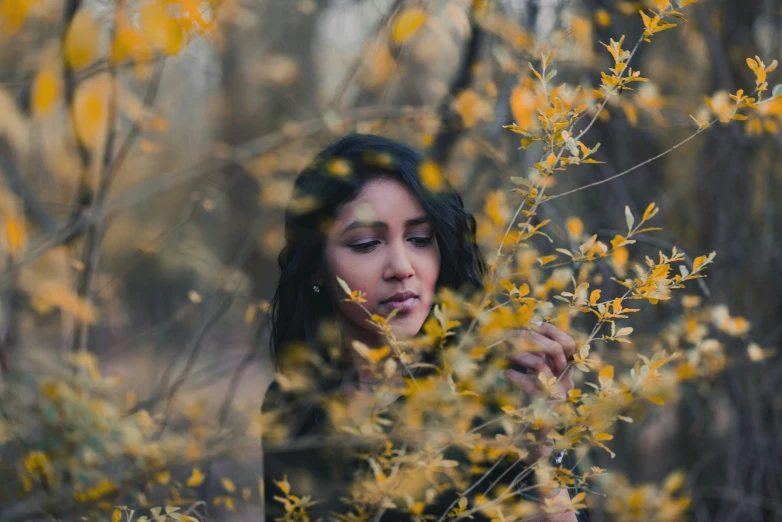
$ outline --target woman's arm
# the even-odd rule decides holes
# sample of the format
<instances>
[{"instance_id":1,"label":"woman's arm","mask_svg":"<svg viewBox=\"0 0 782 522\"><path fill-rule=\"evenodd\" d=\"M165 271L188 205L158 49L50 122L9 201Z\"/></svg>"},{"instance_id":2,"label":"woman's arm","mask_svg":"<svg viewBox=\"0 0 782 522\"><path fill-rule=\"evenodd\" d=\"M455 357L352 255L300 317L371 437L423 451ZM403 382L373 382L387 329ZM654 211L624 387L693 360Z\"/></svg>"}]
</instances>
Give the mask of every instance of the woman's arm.
<instances>
[{"instance_id":1,"label":"woman's arm","mask_svg":"<svg viewBox=\"0 0 782 522\"><path fill-rule=\"evenodd\" d=\"M565 398L574 386L568 361L577 347L574 339L551 324L542 323L538 325L537 331L525 330L520 335L538 347L538 352L510 353L507 359L530 370L529 375L513 370L505 370L503 377L510 382L525 391L529 398L533 399L542 392L537 376L542 373L548 378L557 377L558 381L555 393ZM560 503L565 506L570 504L570 496L567 489L560 488L539 495L543 504L547 500L555 506ZM572 511L547 515L539 520L543 522L579 522L579 517ZM531 452L526 459L527 463L535 462L541 457L546 458L551 456L552 448L548 446L543 446ZM540 430L535 434L539 440L545 438L548 430Z\"/></svg>"}]
</instances>

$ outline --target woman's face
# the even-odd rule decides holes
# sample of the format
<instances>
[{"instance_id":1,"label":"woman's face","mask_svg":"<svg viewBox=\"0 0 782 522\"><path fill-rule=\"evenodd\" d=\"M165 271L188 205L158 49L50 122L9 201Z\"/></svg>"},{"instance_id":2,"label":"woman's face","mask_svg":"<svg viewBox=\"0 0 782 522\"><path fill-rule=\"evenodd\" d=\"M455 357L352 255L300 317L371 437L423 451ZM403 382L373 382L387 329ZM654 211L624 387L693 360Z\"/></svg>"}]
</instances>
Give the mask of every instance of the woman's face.
<instances>
[{"instance_id":1,"label":"woman's face","mask_svg":"<svg viewBox=\"0 0 782 522\"><path fill-rule=\"evenodd\" d=\"M326 245L326 258L331 295L338 296L336 306L347 335L372 346L377 338L377 328L367 322L368 316L358 305L341 300L347 297L336 281L336 277L343 279L354 290L360 290L366 293L364 306L372 313L385 317L396 308L400 310L391 322L392 330L399 339L409 338L419 332L430 311L440 268L440 253L433 226L417 199L399 181L388 179L377 179L366 184L356 198L342 206L329 233Z\"/></svg>"}]
</instances>

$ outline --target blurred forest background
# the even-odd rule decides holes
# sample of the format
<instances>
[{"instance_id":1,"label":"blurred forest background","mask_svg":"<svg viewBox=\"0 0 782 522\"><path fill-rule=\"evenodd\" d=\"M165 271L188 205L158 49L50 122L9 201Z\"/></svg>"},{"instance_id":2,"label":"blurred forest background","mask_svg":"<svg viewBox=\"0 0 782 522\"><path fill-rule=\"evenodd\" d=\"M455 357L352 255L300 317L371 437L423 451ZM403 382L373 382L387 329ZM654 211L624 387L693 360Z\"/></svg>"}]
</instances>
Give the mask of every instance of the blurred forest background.
<instances>
[{"instance_id":1,"label":"blurred forest background","mask_svg":"<svg viewBox=\"0 0 782 522\"><path fill-rule=\"evenodd\" d=\"M437 162L479 219L479 235L487 236L493 212L504 212L511 176L520 176L541 157L535 148L519 149L519 137L501 126L535 124L535 83L527 64L552 49L559 80L591 92L612 62L602 43L624 36L633 43L644 30L637 11L661 2L533 0L462 1L362 0L227 0L166 2L190 24L170 35L166 22L149 22L145 35L152 43L146 57L132 35L115 44L129 20L154 20L157 13L116 15L136 10L135 0L0 0L0 208L5 226L0 293L0 360L4 376L20 369L56 373L48 364L84 349L95 356L101 374L125 380L129 408L180 392L174 408L207 424L228 422L229 403L257 410L270 377L264 310L277 280L276 256L284 241L281 218L293 178L321 148L349 130L381 134L412 145ZM647 308L631 320L637 349L674 340L683 331L698 343L707 336L691 324L694 300L700 299L717 329L707 337L726 348L711 378L686 383L678 406L646 410L644 421L622 427L613 443L617 458L606 462L636 482L658 481L676 467L686 470L694 521L782 520L782 365L774 349L782 338L782 217L777 202L782 196L782 102L772 101L747 120L716 125L670 153L623 176L540 206L540 219L553 219L551 233L557 243L573 242L565 222L607 241L625 228L624 206L639 216L651 201L661 209L655 225L665 229L638 239L633 260L676 246L691 258L717 251L707 279L686 289L690 297ZM579 166L556 178L548 192L559 194L611 177L665 151L694 133L709 113L704 97L718 105L739 89L752 92L756 80L745 59L757 55L767 63L782 55L782 4L773 0L704 0L686 8L687 22L641 46L632 64L651 80L612 98L589 134L602 164ZM200 468L210 474L198 490L220 520L259 520L258 507L210 505L228 489L219 477L258 479L261 460L235 459L226 452ZM412 6L428 13L413 37L395 34L394 17ZM2 429L2 473L14 473L19 450L7 429ZM25 510L0 506L0 520L23 520ZM95 32L95 52L68 34L72 26L83 37ZM9 379L3 385L4 401L12 391ZM478 24L475 10L486 10Z\"/></svg>"}]
</instances>

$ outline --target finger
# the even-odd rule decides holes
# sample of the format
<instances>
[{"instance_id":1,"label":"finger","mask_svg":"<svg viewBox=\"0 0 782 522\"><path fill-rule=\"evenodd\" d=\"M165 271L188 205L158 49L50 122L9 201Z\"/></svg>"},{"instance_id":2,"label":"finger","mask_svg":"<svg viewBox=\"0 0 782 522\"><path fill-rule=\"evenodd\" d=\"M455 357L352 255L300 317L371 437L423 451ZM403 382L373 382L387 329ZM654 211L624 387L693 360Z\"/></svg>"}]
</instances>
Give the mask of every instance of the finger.
<instances>
[{"instance_id":1,"label":"finger","mask_svg":"<svg viewBox=\"0 0 782 522\"><path fill-rule=\"evenodd\" d=\"M549 323L543 323L537 328L537 332L547 337L552 339L560 344L564 350L566 359L569 359L573 354L577 348L577 344L573 337L569 335L557 327Z\"/></svg>"},{"instance_id":2,"label":"finger","mask_svg":"<svg viewBox=\"0 0 782 522\"><path fill-rule=\"evenodd\" d=\"M529 376L513 370L508 369L503 371L503 377L514 385L520 388L529 396L534 396L541 392L536 383L537 379L534 380Z\"/></svg>"},{"instance_id":3,"label":"finger","mask_svg":"<svg viewBox=\"0 0 782 522\"><path fill-rule=\"evenodd\" d=\"M543 353L550 358L553 370L558 376L567 366L567 358L563 347L558 342L532 330L524 331L523 337L536 344Z\"/></svg>"},{"instance_id":4,"label":"finger","mask_svg":"<svg viewBox=\"0 0 782 522\"><path fill-rule=\"evenodd\" d=\"M573 372L571 367L568 370L560 379L558 386L565 391L566 394L574 388L574 382L572 376Z\"/></svg>"},{"instance_id":5,"label":"finger","mask_svg":"<svg viewBox=\"0 0 782 522\"><path fill-rule=\"evenodd\" d=\"M541 356L529 353L512 353L507 355L507 359L523 366L531 370L536 378L541 371L546 377L550 378L554 376L550 367L546 363L545 359Z\"/></svg>"}]
</instances>

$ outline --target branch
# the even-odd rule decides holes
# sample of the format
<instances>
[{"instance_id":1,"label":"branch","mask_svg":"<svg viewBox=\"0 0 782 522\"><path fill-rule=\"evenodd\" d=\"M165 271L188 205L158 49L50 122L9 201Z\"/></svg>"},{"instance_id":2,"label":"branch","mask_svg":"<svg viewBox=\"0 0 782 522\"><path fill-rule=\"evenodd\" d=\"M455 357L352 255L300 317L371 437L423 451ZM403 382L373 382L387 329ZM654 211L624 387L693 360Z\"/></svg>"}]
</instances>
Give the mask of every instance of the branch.
<instances>
[{"instance_id":1,"label":"branch","mask_svg":"<svg viewBox=\"0 0 782 522\"><path fill-rule=\"evenodd\" d=\"M111 127L104 151L103 168L100 185L95 195L95 199L91 212L101 215L105 206L112 183L117 173L121 168L137 138L141 131L141 125L139 121L135 121L116 155L114 153L114 142L116 135L116 106L117 102L116 83L116 72L115 68L110 68L111 79L114 90L111 97L110 114ZM95 221L87 227L87 235L82 256L84 267L77 288L77 293L81 298L89 299L100 256L101 248L107 222L107 216ZM165 62L161 61L157 66L155 74L150 81L143 103L146 108L153 105L159 89ZM83 323L75 330L71 346L72 350L86 349L88 333L88 327L87 323Z\"/></svg>"},{"instance_id":2,"label":"branch","mask_svg":"<svg viewBox=\"0 0 782 522\"><path fill-rule=\"evenodd\" d=\"M674 151L698 136L719 120L714 119L705 126L698 129L695 133L673 146L669 149L638 164L624 171L599 181L568 191L548 197L542 200L541 203L548 202L558 198L596 186L601 185L630 173L659 159Z\"/></svg>"},{"instance_id":3,"label":"branch","mask_svg":"<svg viewBox=\"0 0 782 522\"><path fill-rule=\"evenodd\" d=\"M337 89L337 94L327 106L329 110L335 110L340 103L351 81L356 75L360 69L364 59L368 45L375 39L380 31L401 7L404 0L395 0L394 3L386 14L381 17L372 30L371 35L367 40L364 47L360 52L358 56L351 66L349 71L341 81Z\"/></svg>"},{"instance_id":4,"label":"branch","mask_svg":"<svg viewBox=\"0 0 782 522\"><path fill-rule=\"evenodd\" d=\"M456 75L453 80L448 93L444 98L438 110L440 125L429 154L433 161L442 166L446 163L450 152L464 128L460 117L451 107L451 103L459 94L470 86L472 82L474 66L478 62L478 57L485 34L476 20L476 11L479 1L473 0L471 7L471 14L470 21L471 35Z\"/></svg>"}]
</instances>

